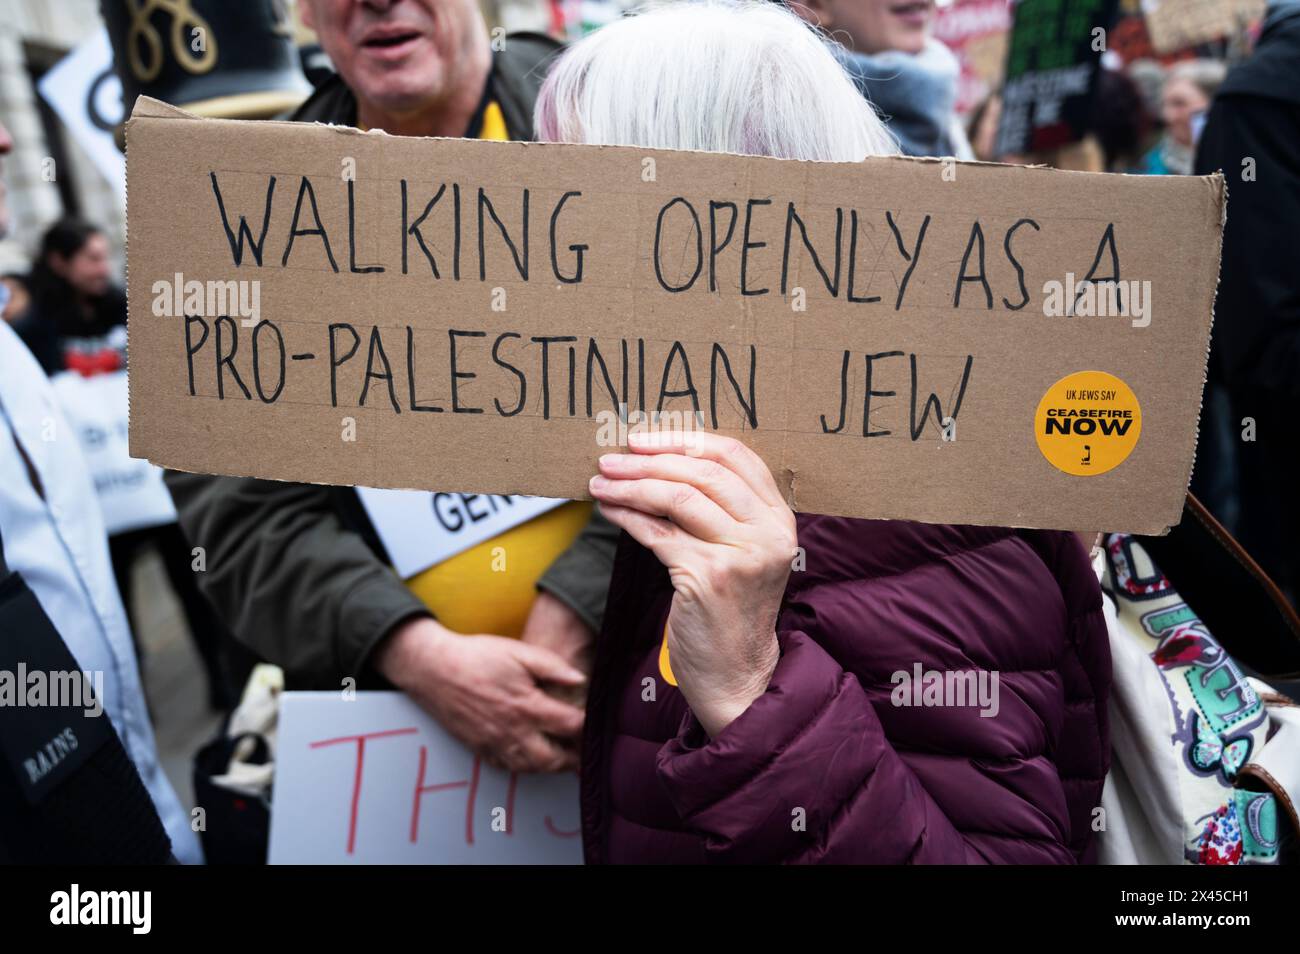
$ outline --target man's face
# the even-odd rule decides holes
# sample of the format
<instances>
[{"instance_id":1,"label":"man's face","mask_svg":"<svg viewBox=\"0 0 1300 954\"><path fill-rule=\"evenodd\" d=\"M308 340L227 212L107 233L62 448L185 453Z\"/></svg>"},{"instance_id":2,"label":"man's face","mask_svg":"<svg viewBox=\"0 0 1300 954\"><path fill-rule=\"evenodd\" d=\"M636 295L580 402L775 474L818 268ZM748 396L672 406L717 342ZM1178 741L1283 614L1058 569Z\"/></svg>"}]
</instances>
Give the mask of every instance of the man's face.
<instances>
[{"instance_id":1,"label":"man's face","mask_svg":"<svg viewBox=\"0 0 1300 954\"><path fill-rule=\"evenodd\" d=\"M892 49L915 55L923 49L934 16L935 0L819 0L808 5L818 14L823 26L830 31L844 31L847 37L835 37L857 52L875 54Z\"/></svg>"},{"instance_id":2,"label":"man's face","mask_svg":"<svg viewBox=\"0 0 1300 954\"><path fill-rule=\"evenodd\" d=\"M304 0L302 11L304 22L314 30L342 77L358 99L390 114L414 114L444 99L462 78L468 53L487 42L476 0Z\"/></svg>"},{"instance_id":3,"label":"man's face","mask_svg":"<svg viewBox=\"0 0 1300 954\"><path fill-rule=\"evenodd\" d=\"M3 174L3 159L0 159L0 239L6 236L9 226L9 210L7 204L7 192ZM5 126L0 123L0 158L7 154L13 149L13 142Z\"/></svg>"}]
</instances>

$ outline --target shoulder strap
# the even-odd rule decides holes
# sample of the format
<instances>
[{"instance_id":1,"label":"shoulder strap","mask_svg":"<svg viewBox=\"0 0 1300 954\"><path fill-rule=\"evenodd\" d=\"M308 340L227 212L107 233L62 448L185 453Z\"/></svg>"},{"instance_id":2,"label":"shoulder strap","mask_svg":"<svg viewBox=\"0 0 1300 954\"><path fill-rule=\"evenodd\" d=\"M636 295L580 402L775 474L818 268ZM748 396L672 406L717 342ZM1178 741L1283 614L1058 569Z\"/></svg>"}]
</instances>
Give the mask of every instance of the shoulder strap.
<instances>
[{"instance_id":1,"label":"shoulder strap","mask_svg":"<svg viewBox=\"0 0 1300 954\"><path fill-rule=\"evenodd\" d=\"M1283 592L1195 496L1188 493L1182 521L1165 536L1141 536L1136 538L1228 652L1268 679L1300 679L1300 617Z\"/></svg>"}]
</instances>

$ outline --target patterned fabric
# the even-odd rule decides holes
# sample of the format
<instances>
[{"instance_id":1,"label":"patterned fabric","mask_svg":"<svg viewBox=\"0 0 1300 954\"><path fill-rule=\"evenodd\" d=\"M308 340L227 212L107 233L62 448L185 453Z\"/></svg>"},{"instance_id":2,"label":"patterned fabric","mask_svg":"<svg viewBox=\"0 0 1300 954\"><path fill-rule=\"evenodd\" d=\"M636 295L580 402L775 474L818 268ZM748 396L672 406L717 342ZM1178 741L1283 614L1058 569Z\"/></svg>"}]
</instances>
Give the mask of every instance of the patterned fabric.
<instances>
[{"instance_id":1,"label":"patterned fabric","mask_svg":"<svg viewBox=\"0 0 1300 954\"><path fill-rule=\"evenodd\" d=\"M1241 670L1136 541L1122 533L1106 537L1109 587L1116 601L1118 637L1138 646L1151 665L1151 675L1159 679L1168 699L1167 734L1177 753L1177 789L1181 807L1185 863L1194 864L1277 864L1280 823L1274 795L1235 788L1235 779L1254 751L1265 743L1269 725L1264 703Z\"/></svg>"}]
</instances>

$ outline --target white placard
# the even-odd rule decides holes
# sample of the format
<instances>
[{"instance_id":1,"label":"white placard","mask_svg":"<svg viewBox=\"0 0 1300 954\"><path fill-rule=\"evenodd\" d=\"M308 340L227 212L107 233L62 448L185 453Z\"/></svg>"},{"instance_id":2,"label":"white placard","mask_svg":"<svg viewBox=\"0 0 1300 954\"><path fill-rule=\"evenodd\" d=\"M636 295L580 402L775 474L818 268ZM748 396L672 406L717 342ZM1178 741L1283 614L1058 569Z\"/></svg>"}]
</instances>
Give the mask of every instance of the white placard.
<instances>
[{"instance_id":1,"label":"white placard","mask_svg":"<svg viewBox=\"0 0 1300 954\"><path fill-rule=\"evenodd\" d=\"M51 382L65 417L77 436L100 502L108 535L176 522L177 515L169 493L163 481L162 470L145 460L130 457L128 441L128 412L129 408L127 372L123 370L85 377L74 371L64 371L52 377Z\"/></svg>"},{"instance_id":2,"label":"white placard","mask_svg":"<svg viewBox=\"0 0 1300 954\"><path fill-rule=\"evenodd\" d=\"M268 863L276 864L580 864L582 859L577 774L514 775L486 766L401 692L361 692L349 701L338 692L286 692L282 697L278 722Z\"/></svg>"},{"instance_id":3,"label":"white placard","mask_svg":"<svg viewBox=\"0 0 1300 954\"><path fill-rule=\"evenodd\" d=\"M125 157L116 144L113 130L123 119L122 88L114 69L113 55L107 29L101 28L48 71L38 84L39 92L51 106L101 173L124 200L125 194Z\"/></svg>"},{"instance_id":4,"label":"white placard","mask_svg":"<svg viewBox=\"0 0 1300 954\"><path fill-rule=\"evenodd\" d=\"M435 493L358 487L357 492L399 576L407 579L459 553L568 502L562 499L509 495Z\"/></svg>"}]
</instances>

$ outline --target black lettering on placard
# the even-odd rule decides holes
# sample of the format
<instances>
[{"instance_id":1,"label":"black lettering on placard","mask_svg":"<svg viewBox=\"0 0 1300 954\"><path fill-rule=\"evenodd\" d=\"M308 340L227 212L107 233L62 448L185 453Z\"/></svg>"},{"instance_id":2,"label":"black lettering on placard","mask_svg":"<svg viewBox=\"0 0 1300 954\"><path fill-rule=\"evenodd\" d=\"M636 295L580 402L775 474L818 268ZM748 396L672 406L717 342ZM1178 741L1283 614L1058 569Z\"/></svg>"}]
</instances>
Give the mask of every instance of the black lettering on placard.
<instances>
[{"instance_id":1,"label":"black lettering on placard","mask_svg":"<svg viewBox=\"0 0 1300 954\"><path fill-rule=\"evenodd\" d=\"M886 429L872 429L872 403L874 399L897 396L896 390L883 390L875 386L878 364L888 359L908 356L911 364L911 432L913 441L919 440L931 411L935 414L937 421L941 426L945 416L939 398L933 394L928 395L923 408L918 409L917 355L899 350L863 354L864 362L864 384L862 402L862 436L866 438L885 437L894 433ZM852 357L852 351L843 350L840 360L839 411L836 425L831 427L826 415L820 415L822 434L836 434L844 432L847 422L847 403L849 395L848 373ZM962 405L973 361L968 355L951 414L954 420Z\"/></svg>"},{"instance_id":2,"label":"black lettering on placard","mask_svg":"<svg viewBox=\"0 0 1300 954\"><path fill-rule=\"evenodd\" d=\"M461 223L462 219L461 210L461 192L459 183L453 183L453 280L460 281L461 275Z\"/></svg>"},{"instance_id":3,"label":"black lettering on placard","mask_svg":"<svg viewBox=\"0 0 1300 954\"><path fill-rule=\"evenodd\" d=\"M917 419L917 397L918 391L916 354L911 354L911 420L910 425L912 441L917 441L924 430L931 408L933 408L937 426L942 427L946 416L950 417L955 422L957 415L960 410L969 379L973 359L973 355L967 355L959 388L950 415L944 414L939 398L936 394L930 393L925 402L921 415L919 425Z\"/></svg>"},{"instance_id":4,"label":"black lettering on placard","mask_svg":"<svg viewBox=\"0 0 1300 954\"><path fill-rule=\"evenodd\" d=\"M593 372L595 364L599 363L605 386L611 398L613 406L626 405L628 397L628 351L626 339L620 339L622 382L622 392L617 392L609 374L608 368L594 338L589 338L586 366L586 413L588 418L593 417Z\"/></svg>"},{"instance_id":5,"label":"black lettering on placard","mask_svg":"<svg viewBox=\"0 0 1300 954\"><path fill-rule=\"evenodd\" d=\"M717 257L730 243L734 233L738 218L738 208L735 202L710 200L709 207L710 233L710 257L709 266L710 270L709 287L710 292L716 292L718 288L717 281ZM720 245L717 239L717 211L724 208L729 209L730 213L726 234Z\"/></svg>"},{"instance_id":6,"label":"black lettering on placard","mask_svg":"<svg viewBox=\"0 0 1300 954\"><path fill-rule=\"evenodd\" d=\"M549 363L549 345L555 343L562 343L573 342L577 340L575 336L536 336L529 339L534 343L542 344L541 355L543 406L543 420L550 420L550 386Z\"/></svg>"},{"instance_id":7,"label":"black lettering on placard","mask_svg":"<svg viewBox=\"0 0 1300 954\"><path fill-rule=\"evenodd\" d=\"M217 204L222 225L230 247L234 265L239 268L242 263L246 239L258 268L262 266L262 253L270 219L276 180L275 176L269 176L264 209L263 220L259 237L255 242L244 214L239 215L238 235L231 229L215 171L210 171L210 181Z\"/></svg>"},{"instance_id":8,"label":"black lettering on placard","mask_svg":"<svg viewBox=\"0 0 1300 954\"><path fill-rule=\"evenodd\" d=\"M423 211L414 221L407 225L408 207L408 189L406 180L402 179L400 183L403 237L402 242L402 274L408 274L408 238L414 236L419 247L430 267L434 279L441 279L437 263L426 242L420 228L446 191L446 183L440 184L438 190L426 205Z\"/></svg>"},{"instance_id":9,"label":"black lettering on placard","mask_svg":"<svg viewBox=\"0 0 1300 954\"><path fill-rule=\"evenodd\" d=\"M379 327L374 325L371 329L365 376L358 406L365 406L371 379L381 380L386 382L392 408L395 413L400 413L400 406L396 397L392 369L383 347ZM375 371L376 362L382 367L382 371Z\"/></svg>"},{"instance_id":10,"label":"black lettering on placard","mask_svg":"<svg viewBox=\"0 0 1300 954\"><path fill-rule=\"evenodd\" d=\"M967 282L980 282L984 291L988 309L992 309L993 305L992 291L986 276L985 259L985 242L982 227L977 219L973 224L958 274L953 301L954 307L959 307L963 284ZM967 267L972 251L978 247L978 274L967 275Z\"/></svg>"},{"instance_id":11,"label":"black lettering on placard","mask_svg":"<svg viewBox=\"0 0 1300 954\"><path fill-rule=\"evenodd\" d=\"M339 269L332 252L327 232L320 218L314 190L308 177L302 176L289 233L281 263L282 267L286 267L297 236L317 235L321 238L325 253L333 272L338 273ZM304 196L310 201L312 219L316 223L314 228L299 228Z\"/></svg>"},{"instance_id":12,"label":"black lettering on placard","mask_svg":"<svg viewBox=\"0 0 1300 954\"><path fill-rule=\"evenodd\" d=\"M819 415L823 433L838 433L844 428L848 392L847 377L850 358L850 350L843 350L840 377L840 396L839 417L837 425L834 429L829 428L824 414Z\"/></svg>"},{"instance_id":13,"label":"black lettering on placard","mask_svg":"<svg viewBox=\"0 0 1300 954\"><path fill-rule=\"evenodd\" d=\"M858 213L856 209L850 209L850 232L849 259L846 298L849 303L872 303L881 301L880 296L856 296L854 292L857 263L857 251L859 231L858 222Z\"/></svg>"},{"instance_id":14,"label":"black lettering on placard","mask_svg":"<svg viewBox=\"0 0 1300 954\"><path fill-rule=\"evenodd\" d=\"M769 288L750 288L747 281L750 249L756 250L767 247L767 242L752 242L750 238L754 207L773 204L770 199L749 199L746 203L746 212L742 243L740 274L741 286L741 295L746 296L761 296L769 293Z\"/></svg>"},{"instance_id":15,"label":"black lettering on placard","mask_svg":"<svg viewBox=\"0 0 1300 954\"><path fill-rule=\"evenodd\" d=\"M798 225L801 240L831 297L838 297L841 273L842 260L843 208L836 207L835 251L834 277L829 276L815 248L810 241L805 223L796 210L796 204L792 201L788 203L782 261L781 284L781 295L787 295L791 239L793 226Z\"/></svg>"},{"instance_id":16,"label":"black lettering on placard","mask_svg":"<svg viewBox=\"0 0 1300 954\"><path fill-rule=\"evenodd\" d=\"M331 323L328 327L330 358L330 374L331 406L337 407L337 370L342 364L351 359L359 348L360 338L354 327L349 323L343 322ZM338 357L336 332L346 330L352 337L353 341L351 347L345 355Z\"/></svg>"},{"instance_id":17,"label":"black lettering on placard","mask_svg":"<svg viewBox=\"0 0 1300 954\"><path fill-rule=\"evenodd\" d=\"M358 266L356 260L356 253L355 234L356 230L355 199L355 179L348 178L347 184L348 230L349 256L349 271L354 274L381 273L385 271L385 267L378 265L368 265Z\"/></svg>"},{"instance_id":18,"label":"black lettering on placard","mask_svg":"<svg viewBox=\"0 0 1300 954\"><path fill-rule=\"evenodd\" d=\"M448 333L449 337L452 404L452 413L460 413L479 414L483 413L483 408L461 406L459 402L458 385L459 380L469 380L478 377L476 372L463 372L458 370L456 341L458 337L464 337L477 338L486 337L486 332L480 331L463 331L451 329Z\"/></svg>"},{"instance_id":19,"label":"black lettering on placard","mask_svg":"<svg viewBox=\"0 0 1300 954\"><path fill-rule=\"evenodd\" d=\"M582 197L582 191L569 191L564 193L556 205L550 220L550 249L552 270L557 280L563 283L574 284L580 283L582 279L584 259L584 254L589 248L588 244L573 244L568 246L568 250L575 253L575 269L572 275L566 275L561 272L558 259L557 225L560 214L566 202L571 198Z\"/></svg>"},{"instance_id":20,"label":"black lettering on placard","mask_svg":"<svg viewBox=\"0 0 1300 954\"><path fill-rule=\"evenodd\" d=\"M200 316L186 314L184 322L184 328L186 345L189 392L191 396L195 396L196 392L194 376L194 357L202 348L209 336L209 328L207 322ZM192 336L192 326L196 323L202 326L202 335L197 344L193 343Z\"/></svg>"},{"instance_id":21,"label":"black lettering on placard","mask_svg":"<svg viewBox=\"0 0 1300 954\"><path fill-rule=\"evenodd\" d=\"M717 409L718 362L720 358L727 377L751 429L758 428L755 382L757 360L755 346L751 344L749 348L750 363L747 401L740 385L733 373L729 357L720 344L713 342L711 355L710 394L712 425L715 430L719 427Z\"/></svg>"},{"instance_id":22,"label":"black lettering on placard","mask_svg":"<svg viewBox=\"0 0 1300 954\"><path fill-rule=\"evenodd\" d=\"M645 345L643 339L638 338L637 343L638 365L638 397L637 408L644 412L646 408L645 395Z\"/></svg>"},{"instance_id":23,"label":"black lettering on placard","mask_svg":"<svg viewBox=\"0 0 1300 954\"><path fill-rule=\"evenodd\" d=\"M1007 230L1004 240L1004 247L1007 258L1016 270L1019 289L1022 297L1019 304L1012 305L1007 298L1003 297L1002 301L1004 306L1013 311L1022 309L1029 302L1030 296L1026 287L1023 268L1012 252L1011 241L1014 234L1020 227L1027 224L1033 227L1036 232L1040 230L1038 223L1028 218L1021 218Z\"/></svg>"},{"instance_id":24,"label":"black lettering on placard","mask_svg":"<svg viewBox=\"0 0 1300 954\"><path fill-rule=\"evenodd\" d=\"M286 356L283 336L277 326L269 320L264 319L257 324L253 331L252 339L253 361L253 369L255 388L260 399L265 403L273 403L279 396L285 386ZM259 339L263 330L268 328L274 333L279 361L279 370L277 383L269 398L265 393L261 380Z\"/></svg>"},{"instance_id":25,"label":"black lettering on placard","mask_svg":"<svg viewBox=\"0 0 1300 954\"><path fill-rule=\"evenodd\" d=\"M921 250L931 218L929 214L925 216L918 230L916 241L910 253L904 245L901 233L890 211L886 211L886 218L900 253L909 264L900 283L895 305L895 311L900 310L910 279L919 261ZM981 239L981 261L983 244ZM964 260L962 269L964 272Z\"/></svg>"},{"instance_id":26,"label":"black lettering on placard","mask_svg":"<svg viewBox=\"0 0 1300 954\"><path fill-rule=\"evenodd\" d=\"M1006 226L1001 244L1009 271L994 256L993 275L989 271L983 220L969 214L956 223L941 218L933 236L928 229L937 217L917 209L861 211L850 204L813 206L778 196L750 198L738 190L730 196L663 196L642 213L657 207L652 262L644 262L644 244L613 256L613 267L581 239L584 222L600 215L600 201L588 190L562 190L549 183L541 207L534 210L530 190L451 182L390 180L378 188L398 190L369 213L395 217L400 196L400 274L461 281L461 242L470 242L465 280L473 284L476 242L478 282L489 281L501 274L528 283L536 272L537 299L525 299L530 308L559 286L599 281L622 292L645 294L646 282L661 307L664 295L695 290L707 267L707 290L739 308L710 307L683 339L654 330L647 357L646 339L602 334L590 313L560 330L580 330L581 334L449 329L436 323L458 299L445 298L432 307L435 332L412 314L409 325L389 324L389 343L383 343L382 327L338 320L328 325L330 406L338 407L341 370L360 354L361 329L369 328L358 406L368 407L369 388L384 383L394 414L403 413L388 349L395 327L405 328L407 409L413 413L483 414L487 408L502 418L520 415L540 403L541 419L593 417L607 408L653 410L657 416L687 400L702 422L702 396L708 401L711 428L759 429L757 356L759 340L770 355L787 346L800 350L800 366L816 354L827 363L819 372L833 374L832 360L839 364L839 411L818 415L821 433L867 438L902 436L900 395L911 399L907 433L920 442L932 418L938 427L955 418L965 403L974 355L956 355L965 359L960 379L931 391L920 383L918 354L905 350L840 349L830 332L848 312L823 312L805 324L777 313L746 314L744 297L790 295L795 285L807 286L810 264L829 298L854 304L882 302L881 283L896 283L894 310L899 313L911 293L913 310L924 313L917 319L933 322L930 305L943 304L942 320L954 320L947 308L945 282L953 280L952 308L959 309L967 284L980 284L987 310L995 309L991 279L998 281L999 310L1019 313L1030 304L1041 256L1071 236L1053 235L1047 246L1022 231L1052 233L1031 215L1000 217L994 227ZM242 344L238 318L183 314L187 385L192 397L209 387L206 370L215 370L215 395L223 401L227 393L273 405L286 393L287 362L314 359L320 340L297 342L299 314L283 321L260 321ZM325 220L316 191L327 188L324 176L301 175L288 231L282 189L277 238L285 237L281 266L287 268L298 239L315 236L333 273L390 275L385 281L396 280L398 251L392 222L374 222L358 206L375 199L348 179L338 193L322 194ZM217 220L208 226L208 239L223 262L227 247L236 269L245 262L263 267L277 177L251 182L256 194L229 184L232 173L209 172ZM1122 273L1114 222L1105 225L1081 284L1118 282ZM452 495L440 501L447 521L479 522L512 502L509 497ZM530 272L530 236L534 223L549 245L539 268ZM341 269L333 250L347 218L348 269ZM416 356L416 327L434 340L427 341L423 380ZM1096 231L1082 237L1070 260L1077 270ZM358 250L358 232L383 236L382 245ZM321 259L298 246L300 268L314 268ZM491 340L491 364L467 339ZM708 395L696 384L708 347ZM904 365L887 362L909 357L910 394L902 392ZM850 408L858 410L857 381L863 381L860 422L847 419ZM449 342L445 370L437 336L446 330ZM348 403L360 364L343 381ZM549 359L563 345L567 361L553 369ZM555 375L567 372L567 390L554 391ZM927 272L913 285L920 259L927 256ZM864 362L861 380L852 369L860 353ZM262 223L256 221L256 201L264 198ZM875 349L891 344L862 335ZM254 387L249 389L241 375L250 368ZM1105 421L1082 428L1126 426ZM444 382L450 382L450 401L441 396ZM286 338L305 353L286 351ZM530 344L540 345L539 369ZM801 398L797 387L785 399Z\"/></svg>"},{"instance_id":27,"label":"black lettering on placard","mask_svg":"<svg viewBox=\"0 0 1300 954\"><path fill-rule=\"evenodd\" d=\"M444 409L434 405L422 405L417 402L416 395L416 380L414 334L412 326L406 325L407 343L407 370L409 401L408 406L412 412L423 412L442 413Z\"/></svg>"},{"instance_id":28,"label":"black lettering on placard","mask_svg":"<svg viewBox=\"0 0 1300 954\"><path fill-rule=\"evenodd\" d=\"M701 225L698 214L692 204L683 197L678 196L672 199L661 208L658 215L654 240L653 257L656 277L661 287L667 291L674 293L685 291L692 287L703 267L703 239ZM684 284L677 286L670 284L664 275L661 255L664 221L669 211L679 203L685 206L690 214L695 232L696 244L696 253L695 268L690 277Z\"/></svg>"},{"instance_id":29,"label":"black lettering on placard","mask_svg":"<svg viewBox=\"0 0 1300 954\"><path fill-rule=\"evenodd\" d=\"M480 281L486 281L485 224L485 212L494 222L510 252L520 278L526 282L529 276L529 205L530 191L527 187L522 190L522 252L499 217L484 188L480 187L478 191L478 244Z\"/></svg>"},{"instance_id":30,"label":"black lettering on placard","mask_svg":"<svg viewBox=\"0 0 1300 954\"><path fill-rule=\"evenodd\" d=\"M576 416L576 352L574 347L570 346L568 349L568 412L570 417Z\"/></svg>"},{"instance_id":31,"label":"black lettering on placard","mask_svg":"<svg viewBox=\"0 0 1300 954\"><path fill-rule=\"evenodd\" d=\"M656 409L656 413L662 412L666 399L688 396L691 398L693 410L697 420L700 413L698 394L693 383L688 359L685 349L680 341L674 341L664 365L660 391ZM668 386L675 356L680 356L686 385L685 389L675 390L669 390Z\"/></svg>"},{"instance_id":32,"label":"black lettering on placard","mask_svg":"<svg viewBox=\"0 0 1300 954\"><path fill-rule=\"evenodd\" d=\"M888 351L864 355L865 363L864 395L863 402L863 437L868 438L882 436L887 436L893 432L886 430L870 431L870 406L872 397L891 397L896 395L895 391L882 391L873 389L873 375L875 362L886 358L903 356L904 352L900 351ZM913 376L915 381L915 355L912 354Z\"/></svg>"},{"instance_id":33,"label":"black lettering on placard","mask_svg":"<svg viewBox=\"0 0 1300 954\"><path fill-rule=\"evenodd\" d=\"M508 417L516 415L521 412L525 405L527 397L527 379L523 372L513 365L501 358L499 354L499 349L502 342L510 338L521 339L522 335L512 332L506 332L499 335L494 342L492 350L492 358L495 363L515 375L519 382L519 397L518 402L514 409L510 411L505 410L498 399L494 398L494 403L498 412L501 416Z\"/></svg>"},{"instance_id":34,"label":"black lettering on placard","mask_svg":"<svg viewBox=\"0 0 1300 954\"><path fill-rule=\"evenodd\" d=\"M221 316L214 321L217 389L219 399L224 399L224 375L223 368L227 368L247 400L251 400L251 394L244 384L234 363L234 358L238 350L238 327L235 321L227 316ZM230 328L231 346L229 354L222 355L222 327L224 322Z\"/></svg>"},{"instance_id":35,"label":"black lettering on placard","mask_svg":"<svg viewBox=\"0 0 1300 954\"><path fill-rule=\"evenodd\" d=\"M1114 223L1110 222L1107 226L1099 242L1094 260L1087 274L1079 284L1078 291L1070 311L1074 311L1090 283L1106 284L1119 282L1121 274L1118 252L1115 242L1114 231ZM1108 277L1098 277L1096 274L1102 258L1109 249L1111 273Z\"/></svg>"}]
</instances>

